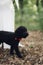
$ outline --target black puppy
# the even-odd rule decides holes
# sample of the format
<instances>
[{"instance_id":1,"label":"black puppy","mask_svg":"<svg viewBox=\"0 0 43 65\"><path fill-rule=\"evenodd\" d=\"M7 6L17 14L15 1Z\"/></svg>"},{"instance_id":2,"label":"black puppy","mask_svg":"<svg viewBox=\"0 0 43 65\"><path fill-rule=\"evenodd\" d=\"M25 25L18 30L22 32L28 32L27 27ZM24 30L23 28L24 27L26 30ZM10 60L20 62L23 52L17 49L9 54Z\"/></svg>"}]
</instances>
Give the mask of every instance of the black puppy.
<instances>
[{"instance_id":1,"label":"black puppy","mask_svg":"<svg viewBox=\"0 0 43 65\"><path fill-rule=\"evenodd\" d=\"M16 32L10 32L4 31L0 31L0 44L4 42L12 47L10 49L10 54L14 55L12 54L14 54L14 50L15 50L18 57L22 58L22 56L18 48L18 45L20 41L22 38L26 38L28 35L27 29L23 26L18 27L15 31Z\"/></svg>"}]
</instances>

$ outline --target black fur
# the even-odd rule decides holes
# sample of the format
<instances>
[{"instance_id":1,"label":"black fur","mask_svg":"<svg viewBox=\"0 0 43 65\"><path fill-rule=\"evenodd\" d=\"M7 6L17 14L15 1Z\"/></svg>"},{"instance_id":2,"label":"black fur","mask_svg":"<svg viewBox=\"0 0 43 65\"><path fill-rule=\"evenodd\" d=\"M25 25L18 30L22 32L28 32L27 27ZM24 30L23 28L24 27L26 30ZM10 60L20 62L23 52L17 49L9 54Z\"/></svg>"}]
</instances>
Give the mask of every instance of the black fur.
<instances>
[{"instance_id":1,"label":"black fur","mask_svg":"<svg viewBox=\"0 0 43 65\"><path fill-rule=\"evenodd\" d=\"M2 31L0 31L0 44L4 42L9 45L11 46L10 53L10 54L14 54L14 50L15 50L18 57L22 58L22 56L18 48L18 45L20 41L22 38L26 38L28 35L27 29L23 26L18 27L15 31L15 32Z\"/></svg>"}]
</instances>

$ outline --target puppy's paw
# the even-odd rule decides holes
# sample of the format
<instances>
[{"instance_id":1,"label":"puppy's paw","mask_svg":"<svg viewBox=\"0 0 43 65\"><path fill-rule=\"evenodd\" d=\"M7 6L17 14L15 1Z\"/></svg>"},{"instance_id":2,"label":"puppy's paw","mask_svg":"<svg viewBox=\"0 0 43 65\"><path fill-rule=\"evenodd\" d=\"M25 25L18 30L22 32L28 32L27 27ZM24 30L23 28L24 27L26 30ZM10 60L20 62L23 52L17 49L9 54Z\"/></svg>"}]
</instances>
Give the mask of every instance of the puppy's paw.
<instances>
[{"instance_id":1,"label":"puppy's paw","mask_svg":"<svg viewBox=\"0 0 43 65\"><path fill-rule=\"evenodd\" d=\"M10 52L10 55L14 55L14 52Z\"/></svg>"},{"instance_id":2,"label":"puppy's paw","mask_svg":"<svg viewBox=\"0 0 43 65\"><path fill-rule=\"evenodd\" d=\"M18 55L17 54L18 58L23 58L23 56L22 55Z\"/></svg>"}]
</instances>

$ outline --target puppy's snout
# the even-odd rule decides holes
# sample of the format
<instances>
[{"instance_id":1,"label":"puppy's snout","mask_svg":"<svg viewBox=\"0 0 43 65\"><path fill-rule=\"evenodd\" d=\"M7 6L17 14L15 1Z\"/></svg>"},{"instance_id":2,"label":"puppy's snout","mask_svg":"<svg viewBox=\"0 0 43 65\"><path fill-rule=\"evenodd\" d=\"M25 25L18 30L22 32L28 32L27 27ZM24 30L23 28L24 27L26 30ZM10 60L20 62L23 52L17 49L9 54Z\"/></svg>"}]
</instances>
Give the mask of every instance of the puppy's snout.
<instances>
[{"instance_id":1,"label":"puppy's snout","mask_svg":"<svg viewBox=\"0 0 43 65\"><path fill-rule=\"evenodd\" d=\"M27 33L27 37L29 34L30 33Z\"/></svg>"},{"instance_id":2,"label":"puppy's snout","mask_svg":"<svg viewBox=\"0 0 43 65\"><path fill-rule=\"evenodd\" d=\"M23 35L24 39L25 38L29 35L28 32L25 32Z\"/></svg>"},{"instance_id":3,"label":"puppy's snout","mask_svg":"<svg viewBox=\"0 0 43 65\"><path fill-rule=\"evenodd\" d=\"M26 37L30 34L26 33Z\"/></svg>"}]
</instances>

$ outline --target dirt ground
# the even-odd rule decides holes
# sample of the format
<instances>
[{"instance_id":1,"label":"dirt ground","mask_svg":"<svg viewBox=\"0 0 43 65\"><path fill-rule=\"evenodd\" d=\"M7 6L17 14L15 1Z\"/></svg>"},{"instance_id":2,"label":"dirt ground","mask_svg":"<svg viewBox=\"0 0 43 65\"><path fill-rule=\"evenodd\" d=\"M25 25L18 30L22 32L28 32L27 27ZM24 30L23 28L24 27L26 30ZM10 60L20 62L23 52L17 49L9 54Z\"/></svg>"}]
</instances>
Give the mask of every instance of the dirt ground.
<instances>
[{"instance_id":1,"label":"dirt ground","mask_svg":"<svg viewBox=\"0 0 43 65\"><path fill-rule=\"evenodd\" d=\"M10 56L9 51L9 49L4 49L4 51L1 47L0 50L0 65L43 65L43 32L39 31L29 31L29 35L26 39L22 39L21 42L24 46L23 48L21 47L19 47L20 51L23 56L23 58L21 59L16 56L16 54L13 55L15 56Z\"/></svg>"}]
</instances>

